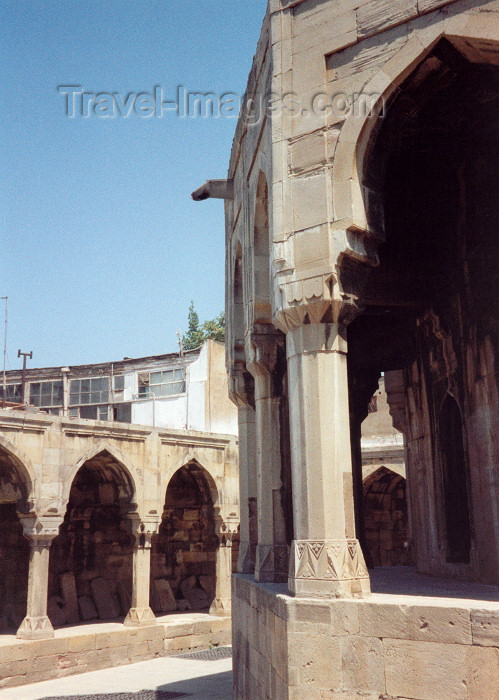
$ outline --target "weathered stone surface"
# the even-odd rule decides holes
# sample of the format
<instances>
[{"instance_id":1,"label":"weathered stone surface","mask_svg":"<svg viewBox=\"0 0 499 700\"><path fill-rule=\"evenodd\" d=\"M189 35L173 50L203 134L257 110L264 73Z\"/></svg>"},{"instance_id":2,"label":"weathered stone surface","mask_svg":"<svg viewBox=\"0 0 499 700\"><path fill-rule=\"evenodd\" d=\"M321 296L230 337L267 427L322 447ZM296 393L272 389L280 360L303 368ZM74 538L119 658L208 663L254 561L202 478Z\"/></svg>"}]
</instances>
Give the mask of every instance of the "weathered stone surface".
<instances>
[{"instance_id":1,"label":"weathered stone surface","mask_svg":"<svg viewBox=\"0 0 499 700\"><path fill-rule=\"evenodd\" d=\"M114 596L109 591L109 586L107 581L101 577L99 577L92 580L90 586L91 584L92 597L100 619L105 620L114 619L119 616L119 610Z\"/></svg>"},{"instance_id":2,"label":"weathered stone surface","mask_svg":"<svg viewBox=\"0 0 499 700\"><path fill-rule=\"evenodd\" d=\"M76 590L75 577L73 572L65 572L59 576L59 580L62 596L66 610L68 623L71 624L79 621L78 603Z\"/></svg>"},{"instance_id":3,"label":"weathered stone surface","mask_svg":"<svg viewBox=\"0 0 499 700\"><path fill-rule=\"evenodd\" d=\"M499 647L499 611L488 610L471 611L471 621L473 641L474 645Z\"/></svg>"},{"instance_id":4,"label":"weathered stone surface","mask_svg":"<svg viewBox=\"0 0 499 700\"><path fill-rule=\"evenodd\" d=\"M467 647L456 644L429 643L413 641L383 639L383 647L386 682L386 693L396 696L412 697L424 700L434 700L436 691L438 696L450 700L465 699L467 694L466 688L467 678Z\"/></svg>"},{"instance_id":5,"label":"weathered stone surface","mask_svg":"<svg viewBox=\"0 0 499 700\"><path fill-rule=\"evenodd\" d=\"M499 688L498 684L499 672L499 649L495 648L471 647L468 649L467 664L467 687L469 700L479 700L499 697Z\"/></svg>"},{"instance_id":6,"label":"weathered stone surface","mask_svg":"<svg viewBox=\"0 0 499 700\"><path fill-rule=\"evenodd\" d=\"M362 38L373 34L392 25L398 24L415 16L418 14L417 0L372 0L366 3L361 3L357 12L357 28L358 36Z\"/></svg>"},{"instance_id":7,"label":"weathered stone surface","mask_svg":"<svg viewBox=\"0 0 499 700\"><path fill-rule=\"evenodd\" d=\"M169 583L166 579L154 579L153 584L156 591L159 604L158 610L164 612L171 612L177 610L177 603Z\"/></svg>"},{"instance_id":8,"label":"weathered stone surface","mask_svg":"<svg viewBox=\"0 0 499 700\"><path fill-rule=\"evenodd\" d=\"M381 640L373 637L363 637L347 636L340 638L339 642L341 653L343 680L343 688L351 692L381 694L386 692L383 653L383 645Z\"/></svg>"},{"instance_id":9,"label":"weathered stone surface","mask_svg":"<svg viewBox=\"0 0 499 700\"><path fill-rule=\"evenodd\" d=\"M97 618L98 616L97 610L91 597L89 596L80 596L78 599L78 603L80 618L85 621Z\"/></svg>"}]
</instances>

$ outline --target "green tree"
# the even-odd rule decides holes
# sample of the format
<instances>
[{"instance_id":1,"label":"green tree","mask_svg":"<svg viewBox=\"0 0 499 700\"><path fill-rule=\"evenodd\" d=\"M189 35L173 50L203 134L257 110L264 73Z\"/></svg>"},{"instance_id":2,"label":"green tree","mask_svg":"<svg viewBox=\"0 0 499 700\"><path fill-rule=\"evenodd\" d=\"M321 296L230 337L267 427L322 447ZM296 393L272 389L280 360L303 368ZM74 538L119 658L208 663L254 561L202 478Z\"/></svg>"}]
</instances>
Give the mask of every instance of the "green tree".
<instances>
[{"instance_id":1,"label":"green tree","mask_svg":"<svg viewBox=\"0 0 499 700\"><path fill-rule=\"evenodd\" d=\"M225 316L223 311L214 319L206 321L201 325L192 300L190 303L188 315L188 331L182 335L182 343L184 350L188 350L197 348L207 339L212 339L223 343L225 340Z\"/></svg>"},{"instance_id":2,"label":"green tree","mask_svg":"<svg viewBox=\"0 0 499 700\"><path fill-rule=\"evenodd\" d=\"M203 329L200 327L199 316L195 310L193 301L191 301L188 314L188 330L182 337L182 345L185 350L195 349L201 345L204 339Z\"/></svg>"},{"instance_id":3,"label":"green tree","mask_svg":"<svg viewBox=\"0 0 499 700\"><path fill-rule=\"evenodd\" d=\"M204 322L202 327L204 335L204 339L211 339L223 343L225 342L225 315L222 311L215 319Z\"/></svg>"}]
</instances>

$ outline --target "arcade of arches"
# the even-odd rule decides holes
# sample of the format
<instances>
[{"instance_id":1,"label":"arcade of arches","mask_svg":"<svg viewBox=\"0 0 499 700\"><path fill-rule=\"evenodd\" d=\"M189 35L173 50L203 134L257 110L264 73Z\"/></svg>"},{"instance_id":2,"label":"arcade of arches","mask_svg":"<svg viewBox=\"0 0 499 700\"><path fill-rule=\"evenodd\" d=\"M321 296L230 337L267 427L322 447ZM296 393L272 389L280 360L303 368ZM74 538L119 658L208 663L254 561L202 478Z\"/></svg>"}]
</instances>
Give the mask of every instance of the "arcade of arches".
<instances>
[{"instance_id":1,"label":"arcade of arches","mask_svg":"<svg viewBox=\"0 0 499 700\"><path fill-rule=\"evenodd\" d=\"M251 129L241 121L236 129L225 192L227 279L227 350L232 396L239 408L241 519L240 555L234 590L235 698L313 697L403 697L420 700L436 697L475 698L494 697L499 657L499 493L498 295L499 147L497 116L499 105L499 14L496 2L473 0L383 3L358 0L353 9L333 0L271 1L246 91L249 97L291 91L302 106L318 106L297 116L276 110ZM407 482L393 470L378 468L365 478L361 449L362 425L382 373L393 423L405 436ZM443 577L440 590L454 601L441 605L431 596L431 577ZM364 98L347 109L327 100L337 94ZM396 593L420 591L424 614L406 595L402 611ZM263 620L275 630L264 647L251 641L265 639ZM268 262L263 266L262 234L267 236ZM432 663L437 643L446 664ZM413 587L400 582L401 563ZM371 596L381 580L390 581L377 596ZM453 605L464 622L459 635ZM263 584L274 582L274 598ZM485 599L490 613L479 614Z\"/></svg>"},{"instance_id":2,"label":"arcade of arches","mask_svg":"<svg viewBox=\"0 0 499 700\"><path fill-rule=\"evenodd\" d=\"M221 615L230 615L230 579L232 568L232 543L238 540L237 467L232 437L197 433L193 445L188 434L178 435L138 428L127 446L123 435L114 446L112 438L99 450L99 436L92 435L92 423L85 421L81 436L69 438L64 430L64 419L41 416L32 417L35 437L23 429L23 417L16 421L15 412L2 413L2 433L10 433L16 440L0 444L0 515L3 537L0 547L0 633L16 633L19 638L36 639L53 636L53 628L85 621L120 620L129 626L154 625L156 616L179 610L209 611ZM24 454L41 455L51 452L58 457L58 465L28 466L23 463ZM62 444L58 453L49 446L58 433ZM136 463L141 452L144 466L130 470L125 463ZM187 457L187 462L172 471L166 465ZM74 475L59 482L52 475L62 471ZM84 447L91 456L78 460L77 455ZM73 470L66 466L68 457L80 466ZM62 488L67 500L52 498Z\"/></svg>"}]
</instances>

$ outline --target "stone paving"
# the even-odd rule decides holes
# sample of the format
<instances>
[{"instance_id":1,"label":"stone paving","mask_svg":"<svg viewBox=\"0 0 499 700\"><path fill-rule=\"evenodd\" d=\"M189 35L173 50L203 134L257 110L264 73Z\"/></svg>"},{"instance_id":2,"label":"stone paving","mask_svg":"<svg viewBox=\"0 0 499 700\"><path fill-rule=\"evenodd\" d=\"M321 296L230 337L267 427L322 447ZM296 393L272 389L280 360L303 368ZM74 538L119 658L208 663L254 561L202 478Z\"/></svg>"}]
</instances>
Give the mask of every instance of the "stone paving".
<instances>
[{"instance_id":1,"label":"stone paving","mask_svg":"<svg viewBox=\"0 0 499 700\"><path fill-rule=\"evenodd\" d=\"M11 688L0 689L0 700L58 700L62 698L69 700L172 700L183 698L190 700L230 700L232 696L232 661L226 648L203 654L199 652L180 656L160 658L128 665L112 668Z\"/></svg>"}]
</instances>

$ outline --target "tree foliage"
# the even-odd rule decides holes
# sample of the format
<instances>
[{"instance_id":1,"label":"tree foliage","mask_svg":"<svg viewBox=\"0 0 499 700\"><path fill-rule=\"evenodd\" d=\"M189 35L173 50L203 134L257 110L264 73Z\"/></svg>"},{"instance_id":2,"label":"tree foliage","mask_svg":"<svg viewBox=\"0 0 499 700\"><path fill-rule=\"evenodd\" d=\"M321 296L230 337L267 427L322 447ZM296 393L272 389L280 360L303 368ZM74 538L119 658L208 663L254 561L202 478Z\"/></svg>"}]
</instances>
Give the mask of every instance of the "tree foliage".
<instances>
[{"instance_id":1,"label":"tree foliage","mask_svg":"<svg viewBox=\"0 0 499 700\"><path fill-rule=\"evenodd\" d=\"M184 350L194 349L200 346L205 340L210 339L223 343L225 340L225 316L223 311L218 316L211 320L205 321L200 325L199 316L195 309L193 301L191 301L188 314L188 328L182 337L182 345Z\"/></svg>"}]
</instances>

